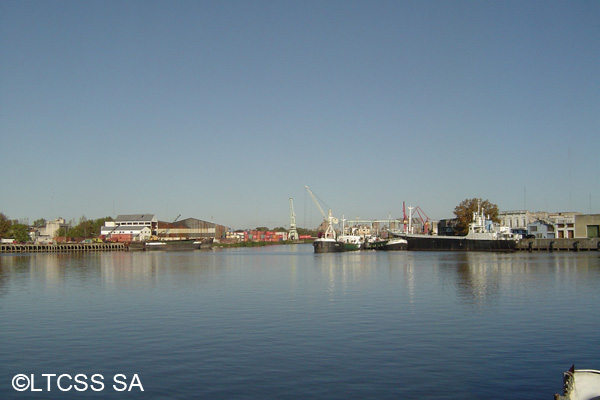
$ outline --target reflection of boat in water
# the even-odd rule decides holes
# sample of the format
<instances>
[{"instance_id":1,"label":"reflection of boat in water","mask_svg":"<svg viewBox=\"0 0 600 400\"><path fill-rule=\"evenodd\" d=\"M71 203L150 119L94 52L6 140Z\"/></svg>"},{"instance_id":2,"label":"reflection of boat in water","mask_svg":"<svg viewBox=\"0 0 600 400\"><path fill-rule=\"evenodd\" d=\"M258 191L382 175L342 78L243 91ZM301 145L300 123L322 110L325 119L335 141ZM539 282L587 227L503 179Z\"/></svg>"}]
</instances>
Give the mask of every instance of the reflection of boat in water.
<instances>
[{"instance_id":1,"label":"reflection of boat in water","mask_svg":"<svg viewBox=\"0 0 600 400\"><path fill-rule=\"evenodd\" d=\"M186 251L206 249L212 249L213 238L202 238L204 239L162 240L153 240L141 242L131 242L128 249L134 251L136 250L141 251L155 251L159 250L164 251Z\"/></svg>"},{"instance_id":2,"label":"reflection of boat in water","mask_svg":"<svg viewBox=\"0 0 600 400\"><path fill-rule=\"evenodd\" d=\"M407 250L453 251L513 251L518 243L515 235L496 226L490 221L486 221L482 212L479 210L474 213L473 220L469 225L469 233L465 236L445 236L422 234L414 234L402 232L396 232L395 235L401 238L406 239L408 243Z\"/></svg>"},{"instance_id":3,"label":"reflection of boat in water","mask_svg":"<svg viewBox=\"0 0 600 400\"><path fill-rule=\"evenodd\" d=\"M555 394L555 400L589 400L600 399L600 371L596 370L575 370L574 365L568 371L564 373L563 380L563 395Z\"/></svg>"}]
</instances>

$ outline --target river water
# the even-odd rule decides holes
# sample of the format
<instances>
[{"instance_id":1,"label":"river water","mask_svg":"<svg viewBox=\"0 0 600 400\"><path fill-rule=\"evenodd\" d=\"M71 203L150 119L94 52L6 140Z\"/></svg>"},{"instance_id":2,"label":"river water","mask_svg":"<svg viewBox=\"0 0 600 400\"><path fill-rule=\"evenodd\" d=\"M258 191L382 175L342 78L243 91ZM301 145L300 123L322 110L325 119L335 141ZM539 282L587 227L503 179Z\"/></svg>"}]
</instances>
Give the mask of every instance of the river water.
<instances>
[{"instance_id":1,"label":"river water","mask_svg":"<svg viewBox=\"0 0 600 400\"><path fill-rule=\"evenodd\" d=\"M67 254L0 255L0 399L95 398L248 399L550 399L562 389L562 373L570 367L600 369L600 261L599 252L537 253L361 252L313 255L312 245L285 245L260 248L181 252L129 252Z\"/></svg>"}]
</instances>

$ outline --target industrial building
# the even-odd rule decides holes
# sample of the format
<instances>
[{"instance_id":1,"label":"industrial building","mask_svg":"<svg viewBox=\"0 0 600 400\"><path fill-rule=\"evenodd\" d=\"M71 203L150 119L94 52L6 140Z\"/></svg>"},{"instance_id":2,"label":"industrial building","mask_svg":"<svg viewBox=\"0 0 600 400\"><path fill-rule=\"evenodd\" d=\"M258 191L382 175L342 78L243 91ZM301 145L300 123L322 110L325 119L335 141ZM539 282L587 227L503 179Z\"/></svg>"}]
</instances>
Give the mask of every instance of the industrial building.
<instances>
[{"instance_id":1,"label":"industrial building","mask_svg":"<svg viewBox=\"0 0 600 400\"><path fill-rule=\"evenodd\" d=\"M120 215L113 221L107 221L101 229L100 237L105 240L122 242L143 241L148 240L154 237L167 237L173 239L184 239L219 238L223 237L228 228L223 226L193 218L188 218L180 221L172 222L159 221L154 214L130 214L126 215Z\"/></svg>"}]
</instances>

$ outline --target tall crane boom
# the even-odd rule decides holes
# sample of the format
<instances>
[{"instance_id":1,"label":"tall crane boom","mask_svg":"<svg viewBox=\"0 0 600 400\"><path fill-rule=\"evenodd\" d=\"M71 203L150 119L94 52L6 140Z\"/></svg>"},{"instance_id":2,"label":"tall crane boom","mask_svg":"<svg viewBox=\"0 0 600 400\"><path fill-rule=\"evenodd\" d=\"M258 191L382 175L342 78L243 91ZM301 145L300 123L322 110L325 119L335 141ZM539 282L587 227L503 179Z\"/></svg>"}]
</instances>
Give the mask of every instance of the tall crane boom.
<instances>
[{"instance_id":1,"label":"tall crane boom","mask_svg":"<svg viewBox=\"0 0 600 400\"><path fill-rule=\"evenodd\" d=\"M322 215L324 220L327 224L327 227L324 233L323 237L327 239L331 239L335 240L337 236L333 227L333 224L337 224L338 220L333 217L331 209L329 211L327 216L317 200L315 196L308 186L304 186L310 195L312 199L317 206L319 210Z\"/></svg>"},{"instance_id":2,"label":"tall crane boom","mask_svg":"<svg viewBox=\"0 0 600 400\"><path fill-rule=\"evenodd\" d=\"M290 227L288 237L288 239L294 241L299 239L299 236L296 227L296 223L295 214L293 206L293 200L290 196L289 200L290 202Z\"/></svg>"},{"instance_id":3,"label":"tall crane boom","mask_svg":"<svg viewBox=\"0 0 600 400\"><path fill-rule=\"evenodd\" d=\"M305 186L306 189L314 202L318 208L324 219L327 219L327 216L317 200L315 195L313 193L309 188L308 186Z\"/></svg>"}]
</instances>

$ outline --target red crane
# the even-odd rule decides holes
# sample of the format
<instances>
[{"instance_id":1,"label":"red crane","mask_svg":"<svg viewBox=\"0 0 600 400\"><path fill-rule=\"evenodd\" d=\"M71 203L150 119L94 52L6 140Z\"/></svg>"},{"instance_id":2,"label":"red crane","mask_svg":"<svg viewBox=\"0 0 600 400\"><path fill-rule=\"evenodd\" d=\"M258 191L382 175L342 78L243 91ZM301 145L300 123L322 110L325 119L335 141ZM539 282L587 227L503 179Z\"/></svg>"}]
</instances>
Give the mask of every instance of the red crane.
<instances>
[{"instance_id":1,"label":"red crane","mask_svg":"<svg viewBox=\"0 0 600 400\"><path fill-rule=\"evenodd\" d=\"M418 215L422 222L423 226L423 233L428 234L429 232L429 222L430 220L426 213L418 206L416 208L415 206L415 211ZM404 232L407 232L407 226L408 220L406 214L405 206L405 202L403 202L403 216Z\"/></svg>"},{"instance_id":2,"label":"red crane","mask_svg":"<svg viewBox=\"0 0 600 400\"><path fill-rule=\"evenodd\" d=\"M429 218L425 212L418 206L415 209L415 210L419 216L419 217L423 223L423 232L424 234L428 234L429 230ZM424 214L425 218L423 218L423 216Z\"/></svg>"}]
</instances>

